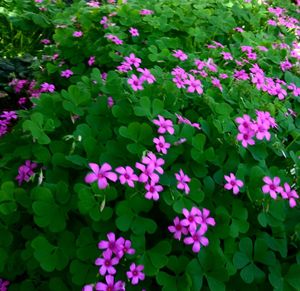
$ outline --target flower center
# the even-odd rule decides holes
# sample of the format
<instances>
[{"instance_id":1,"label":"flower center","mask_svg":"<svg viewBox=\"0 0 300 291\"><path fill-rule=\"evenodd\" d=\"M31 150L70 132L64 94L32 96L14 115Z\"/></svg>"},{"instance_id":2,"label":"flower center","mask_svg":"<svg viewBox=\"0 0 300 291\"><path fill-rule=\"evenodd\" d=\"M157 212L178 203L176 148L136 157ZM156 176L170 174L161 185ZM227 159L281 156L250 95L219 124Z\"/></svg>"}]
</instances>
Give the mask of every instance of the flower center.
<instances>
[{"instance_id":1,"label":"flower center","mask_svg":"<svg viewBox=\"0 0 300 291\"><path fill-rule=\"evenodd\" d=\"M105 262L105 266L110 266L110 261L106 260Z\"/></svg>"},{"instance_id":2,"label":"flower center","mask_svg":"<svg viewBox=\"0 0 300 291\"><path fill-rule=\"evenodd\" d=\"M129 179L130 178L128 174L126 174L124 175L125 179Z\"/></svg>"},{"instance_id":3,"label":"flower center","mask_svg":"<svg viewBox=\"0 0 300 291\"><path fill-rule=\"evenodd\" d=\"M183 228L182 227L180 224L177 224L175 227L176 230L179 231Z\"/></svg>"},{"instance_id":4,"label":"flower center","mask_svg":"<svg viewBox=\"0 0 300 291\"><path fill-rule=\"evenodd\" d=\"M135 270L132 272L134 276L137 276L138 274L139 273Z\"/></svg>"}]
</instances>

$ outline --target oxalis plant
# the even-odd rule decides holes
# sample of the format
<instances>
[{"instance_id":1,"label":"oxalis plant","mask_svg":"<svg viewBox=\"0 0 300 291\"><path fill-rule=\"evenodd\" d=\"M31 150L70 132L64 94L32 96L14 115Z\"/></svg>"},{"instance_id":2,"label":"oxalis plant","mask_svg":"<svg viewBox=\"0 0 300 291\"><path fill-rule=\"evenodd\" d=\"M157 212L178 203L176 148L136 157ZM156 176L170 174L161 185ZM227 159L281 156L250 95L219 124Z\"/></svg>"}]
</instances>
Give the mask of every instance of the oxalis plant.
<instances>
[{"instance_id":1,"label":"oxalis plant","mask_svg":"<svg viewBox=\"0 0 300 291\"><path fill-rule=\"evenodd\" d=\"M52 32L42 37L43 49L33 50L32 79L12 78L7 86L19 97L15 110L4 108L0 116L0 189L0 290L85 290L117 291L122 290L214 290L300 290L299 218L300 112L299 44L300 26L295 5L286 1L207 1L185 0L150 1L79 1L66 5L59 1L35 0L34 4L41 17L46 17Z\"/></svg>"}]
</instances>

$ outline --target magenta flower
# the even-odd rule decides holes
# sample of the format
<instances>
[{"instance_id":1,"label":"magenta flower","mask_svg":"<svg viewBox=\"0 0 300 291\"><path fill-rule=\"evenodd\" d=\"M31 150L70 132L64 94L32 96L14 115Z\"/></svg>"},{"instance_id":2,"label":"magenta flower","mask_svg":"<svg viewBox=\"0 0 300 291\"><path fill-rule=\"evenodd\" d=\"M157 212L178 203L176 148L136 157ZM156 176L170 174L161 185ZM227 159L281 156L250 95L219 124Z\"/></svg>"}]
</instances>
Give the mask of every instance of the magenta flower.
<instances>
[{"instance_id":1,"label":"magenta flower","mask_svg":"<svg viewBox=\"0 0 300 291\"><path fill-rule=\"evenodd\" d=\"M243 187L244 184L243 181L239 180L238 181L233 173L230 173L230 176L228 176L224 175L224 178L227 182L224 186L225 189L229 190L233 190L233 192L235 195L239 193L240 190L239 187Z\"/></svg>"},{"instance_id":2,"label":"magenta flower","mask_svg":"<svg viewBox=\"0 0 300 291\"><path fill-rule=\"evenodd\" d=\"M163 187L160 185L158 185L151 181L150 184L147 184L146 183L145 188L147 191L145 195L145 198L150 200L152 199L156 201L159 199L159 192L163 191Z\"/></svg>"},{"instance_id":3,"label":"magenta flower","mask_svg":"<svg viewBox=\"0 0 300 291\"><path fill-rule=\"evenodd\" d=\"M187 183L188 183L192 180L185 174L184 173L182 169L180 169L179 173L175 173L175 176L178 183L177 184L177 188L181 190L184 190L187 195L190 191L190 189Z\"/></svg>"},{"instance_id":4,"label":"magenta flower","mask_svg":"<svg viewBox=\"0 0 300 291\"><path fill-rule=\"evenodd\" d=\"M82 31L75 31L73 34L74 37L79 37L77 38L82 37L83 34Z\"/></svg>"},{"instance_id":5,"label":"magenta flower","mask_svg":"<svg viewBox=\"0 0 300 291\"><path fill-rule=\"evenodd\" d=\"M61 72L61 77L69 78L69 77L73 75L73 72L71 70L67 69L67 70Z\"/></svg>"},{"instance_id":6,"label":"magenta flower","mask_svg":"<svg viewBox=\"0 0 300 291\"><path fill-rule=\"evenodd\" d=\"M192 250L194 251L192 252L198 253L200 250L202 245L203 246L207 246L209 243L209 241L204 235L207 229L204 227L199 227L201 228L197 231L195 231L190 235L192 236L184 238L184 243L188 245L193 244Z\"/></svg>"},{"instance_id":7,"label":"magenta flower","mask_svg":"<svg viewBox=\"0 0 300 291\"><path fill-rule=\"evenodd\" d=\"M139 32L138 29L131 27L129 31L132 37L139 36Z\"/></svg>"},{"instance_id":8,"label":"magenta flower","mask_svg":"<svg viewBox=\"0 0 300 291\"><path fill-rule=\"evenodd\" d=\"M55 90L55 86L52 84L46 83L42 83L41 86L41 92L54 92Z\"/></svg>"},{"instance_id":9,"label":"magenta flower","mask_svg":"<svg viewBox=\"0 0 300 291\"><path fill-rule=\"evenodd\" d=\"M37 164L33 162L29 161L31 160L26 160L25 164L20 166L18 170L18 174L15 179L18 181L19 187L24 181L29 182L30 179L34 174L33 170L37 167Z\"/></svg>"},{"instance_id":10,"label":"magenta flower","mask_svg":"<svg viewBox=\"0 0 300 291\"><path fill-rule=\"evenodd\" d=\"M8 290L8 286L10 283L10 282L1 278L0 279L0 291L6 291Z\"/></svg>"},{"instance_id":11,"label":"magenta flower","mask_svg":"<svg viewBox=\"0 0 300 291\"><path fill-rule=\"evenodd\" d=\"M121 184L123 184L127 183L129 187L135 188L134 187L134 181L138 181L138 177L135 173L134 175L134 170L129 166L124 167L119 167L115 169L116 172L120 174L120 175L119 179Z\"/></svg>"},{"instance_id":12,"label":"magenta flower","mask_svg":"<svg viewBox=\"0 0 300 291\"><path fill-rule=\"evenodd\" d=\"M154 166L154 170L158 172L159 174L163 174L164 172L163 168L160 166L164 165L165 162L164 159L160 158L157 159L156 155L154 153L150 152L149 152L146 157L145 156L142 160L142 164L143 163L147 165L152 165Z\"/></svg>"},{"instance_id":13,"label":"magenta flower","mask_svg":"<svg viewBox=\"0 0 300 291\"><path fill-rule=\"evenodd\" d=\"M106 284L101 282L98 282L96 285L96 290L99 291L124 291L125 289L125 283L121 281L120 280L115 283L114 281L114 277L110 275L106 275L108 276L105 276Z\"/></svg>"},{"instance_id":14,"label":"magenta flower","mask_svg":"<svg viewBox=\"0 0 300 291\"><path fill-rule=\"evenodd\" d=\"M279 187L280 182L280 178L278 177L274 177L273 181L270 177L266 176L263 179L264 182L266 183L262 188L263 193L265 194L269 193L271 197L271 198L276 199L277 197L277 193L281 193L283 190L283 189L280 185Z\"/></svg>"},{"instance_id":15,"label":"magenta flower","mask_svg":"<svg viewBox=\"0 0 300 291\"><path fill-rule=\"evenodd\" d=\"M142 73L142 76L140 78L143 82L146 81L147 81L149 85L150 84L154 83L156 80L155 78L148 69L144 68L146 69L138 68L137 71Z\"/></svg>"},{"instance_id":16,"label":"magenta flower","mask_svg":"<svg viewBox=\"0 0 300 291\"><path fill-rule=\"evenodd\" d=\"M234 75L233 75L235 79L240 80L245 80L249 79L249 75L244 71L246 70L239 70L241 71L235 70L234 73Z\"/></svg>"},{"instance_id":17,"label":"magenta flower","mask_svg":"<svg viewBox=\"0 0 300 291\"><path fill-rule=\"evenodd\" d=\"M154 13L154 11L147 9L143 9L141 10L140 11L140 15L150 15Z\"/></svg>"},{"instance_id":18,"label":"magenta flower","mask_svg":"<svg viewBox=\"0 0 300 291\"><path fill-rule=\"evenodd\" d=\"M142 85L143 84L143 80L139 79L134 73L133 75L132 73L131 78L129 78L127 82L128 82L129 86L130 84L132 88L134 91L142 90L144 89Z\"/></svg>"},{"instance_id":19,"label":"magenta flower","mask_svg":"<svg viewBox=\"0 0 300 291\"><path fill-rule=\"evenodd\" d=\"M135 263L132 263L130 266L130 271L127 271L126 274L129 280L130 278L131 280L132 285L137 285L139 281L140 279L141 281L145 279L145 274L141 271L143 271L144 267L145 266L141 265L136 266Z\"/></svg>"},{"instance_id":20,"label":"magenta flower","mask_svg":"<svg viewBox=\"0 0 300 291\"><path fill-rule=\"evenodd\" d=\"M110 181L116 182L117 180L117 175L113 172L111 172L112 168L108 163L104 163L100 168L98 164L93 163L89 163L89 167L92 169L93 173L89 173L85 178L85 182L90 184L96 181L98 181L98 185L99 189L105 189L108 185L107 179L112 180Z\"/></svg>"},{"instance_id":21,"label":"magenta flower","mask_svg":"<svg viewBox=\"0 0 300 291\"><path fill-rule=\"evenodd\" d=\"M173 122L170 120L165 120L163 116L159 115L158 116L158 120L153 120L153 123L158 126L159 126L158 133L160 134L164 134L165 132L169 132L169 134L173 135L174 133Z\"/></svg>"},{"instance_id":22,"label":"magenta flower","mask_svg":"<svg viewBox=\"0 0 300 291\"><path fill-rule=\"evenodd\" d=\"M141 59L136 57L135 54L132 53L128 56L130 57L126 57L124 58L125 62L129 64L129 65L133 65L137 68L139 67L141 63Z\"/></svg>"},{"instance_id":23,"label":"magenta flower","mask_svg":"<svg viewBox=\"0 0 300 291\"><path fill-rule=\"evenodd\" d=\"M200 124L196 123L193 123L188 119L176 113L177 114L175 114L178 119L178 124L185 123L183 124L187 124L200 130L201 128Z\"/></svg>"},{"instance_id":24,"label":"magenta flower","mask_svg":"<svg viewBox=\"0 0 300 291\"><path fill-rule=\"evenodd\" d=\"M0 116L2 118L6 120L7 121L9 121L13 119L17 119L17 115L15 111L3 111L1 115Z\"/></svg>"},{"instance_id":25,"label":"magenta flower","mask_svg":"<svg viewBox=\"0 0 300 291\"><path fill-rule=\"evenodd\" d=\"M172 233L174 233L174 238L178 240L182 239L181 238L181 234L186 235L188 234L188 230L184 226L180 220L179 217L175 217L175 219L173 221L174 225L170 226L168 226L168 230Z\"/></svg>"},{"instance_id":26,"label":"magenta flower","mask_svg":"<svg viewBox=\"0 0 300 291\"><path fill-rule=\"evenodd\" d=\"M233 60L233 58L231 54L232 53L226 52L221 52L221 56L222 55L224 60Z\"/></svg>"},{"instance_id":27,"label":"magenta flower","mask_svg":"<svg viewBox=\"0 0 300 291\"><path fill-rule=\"evenodd\" d=\"M181 60L182 61L186 60L188 57L182 50L173 50L174 53L173 56Z\"/></svg>"},{"instance_id":28,"label":"magenta flower","mask_svg":"<svg viewBox=\"0 0 300 291\"><path fill-rule=\"evenodd\" d=\"M181 225L188 227L189 231L192 232L196 230L198 226L202 223L201 215L201 211L197 208L196 207L192 207L191 211L189 211L185 208L182 209L182 212L185 217L185 219L181 220Z\"/></svg>"},{"instance_id":29,"label":"magenta flower","mask_svg":"<svg viewBox=\"0 0 300 291\"><path fill-rule=\"evenodd\" d=\"M116 36L112 34L109 34L105 36L106 38L110 40L114 43L118 45L124 44L123 43L123 41Z\"/></svg>"},{"instance_id":30,"label":"magenta flower","mask_svg":"<svg viewBox=\"0 0 300 291\"><path fill-rule=\"evenodd\" d=\"M125 241L123 237L121 237L116 240L116 237L114 233L112 232L111 232L107 234L108 241L102 240L99 242L98 247L100 249L109 250L115 254L117 255L119 252L123 250Z\"/></svg>"},{"instance_id":31,"label":"magenta flower","mask_svg":"<svg viewBox=\"0 0 300 291\"><path fill-rule=\"evenodd\" d=\"M255 132L253 131L247 131L249 132L239 133L237 136L237 140L242 142L242 146L246 148L249 145L254 145L255 143L254 139L253 138L255 134Z\"/></svg>"},{"instance_id":32,"label":"magenta flower","mask_svg":"<svg viewBox=\"0 0 300 291\"><path fill-rule=\"evenodd\" d=\"M135 249L134 249L130 246L132 245L130 240L125 240L123 245L122 246L122 250L118 253L118 257L121 258L126 254L130 254L131 255L135 254Z\"/></svg>"},{"instance_id":33,"label":"magenta flower","mask_svg":"<svg viewBox=\"0 0 300 291\"><path fill-rule=\"evenodd\" d=\"M238 117L234 120L239 124L238 128L241 133L247 133L248 131L253 129L253 123L249 115L244 114L242 117Z\"/></svg>"},{"instance_id":34,"label":"magenta flower","mask_svg":"<svg viewBox=\"0 0 300 291\"><path fill-rule=\"evenodd\" d=\"M85 285L82 289L82 291L94 291L94 285L92 284L87 284L89 285Z\"/></svg>"},{"instance_id":35,"label":"magenta flower","mask_svg":"<svg viewBox=\"0 0 300 291\"><path fill-rule=\"evenodd\" d=\"M257 119L256 123L253 124L253 130L255 131L256 137L258 140L262 140L264 138L269 141L271 139L271 135L269 131L270 126L269 123L263 121L259 119Z\"/></svg>"},{"instance_id":36,"label":"magenta flower","mask_svg":"<svg viewBox=\"0 0 300 291\"><path fill-rule=\"evenodd\" d=\"M90 56L89 60L88 61L88 65L91 66L95 63L95 56Z\"/></svg>"},{"instance_id":37,"label":"magenta flower","mask_svg":"<svg viewBox=\"0 0 300 291\"><path fill-rule=\"evenodd\" d=\"M112 97L110 95L107 100L107 104L109 108L113 107L114 103L114 101Z\"/></svg>"},{"instance_id":38,"label":"magenta flower","mask_svg":"<svg viewBox=\"0 0 300 291\"><path fill-rule=\"evenodd\" d=\"M169 149L171 144L166 142L164 137L162 136L157 137L159 138L154 138L153 141L156 145L156 149L158 152L162 152L163 154L167 154L168 147Z\"/></svg>"},{"instance_id":39,"label":"magenta flower","mask_svg":"<svg viewBox=\"0 0 300 291\"><path fill-rule=\"evenodd\" d=\"M296 200L294 200L299 198L299 197L296 191L292 189L288 183L284 183L284 185L283 189L281 193L281 195L283 199L287 199L289 200L289 204L291 208L294 208L296 205Z\"/></svg>"},{"instance_id":40,"label":"magenta flower","mask_svg":"<svg viewBox=\"0 0 300 291\"><path fill-rule=\"evenodd\" d=\"M210 211L208 209L204 208L203 208L201 212L200 210L201 223L201 227L203 227L207 229L208 227L208 225L215 226L216 223L214 218L212 217L210 217Z\"/></svg>"},{"instance_id":41,"label":"magenta flower","mask_svg":"<svg viewBox=\"0 0 300 291\"><path fill-rule=\"evenodd\" d=\"M107 250L103 252L103 258L97 258L95 262L96 267L97 266L100 266L99 273L103 276L107 273L112 275L116 274L116 270L114 267L115 264L116 266L119 262L119 258L116 257L112 258L112 254L114 254L109 250Z\"/></svg>"},{"instance_id":42,"label":"magenta flower","mask_svg":"<svg viewBox=\"0 0 300 291\"><path fill-rule=\"evenodd\" d=\"M291 63L287 60L282 62L281 61L280 66L282 71L286 71L291 69L293 67L292 63Z\"/></svg>"},{"instance_id":43,"label":"magenta flower","mask_svg":"<svg viewBox=\"0 0 300 291\"><path fill-rule=\"evenodd\" d=\"M153 163L146 166L140 163L136 162L136 163L135 167L141 171L143 171L142 172L139 177L139 182L146 183L149 179L155 183L156 183L159 181L159 177L155 172L154 174L155 168L155 164L153 164Z\"/></svg>"},{"instance_id":44,"label":"magenta flower","mask_svg":"<svg viewBox=\"0 0 300 291\"><path fill-rule=\"evenodd\" d=\"M201 81L194 78L194 76L190 75L189 74L189 79L185 80L185 84L189 86L187 90L187 92L192 93L196 91L197 91L198 94L202 94L203 92Z\"/></svg>"}]
</instances>

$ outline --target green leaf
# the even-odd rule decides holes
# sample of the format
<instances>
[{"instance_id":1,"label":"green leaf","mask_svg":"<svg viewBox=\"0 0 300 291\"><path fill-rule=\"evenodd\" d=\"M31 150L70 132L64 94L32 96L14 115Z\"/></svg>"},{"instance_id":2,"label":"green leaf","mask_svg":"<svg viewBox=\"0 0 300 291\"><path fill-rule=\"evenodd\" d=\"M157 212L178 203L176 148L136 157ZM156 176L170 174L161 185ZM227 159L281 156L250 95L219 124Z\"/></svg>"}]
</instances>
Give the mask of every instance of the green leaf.
<instances>
[{"instance_id":1,"label":"green leaf","mask_svg":"<svg viewBox=\"0 0 300 291\"><path fill-rule=\"evenodd\" d=\"M293 286L297 291L300 285L300 275L299 277L300 271L300 265L298 264L294 264L289 268L288 272L285 277L285 280L292 286Z\"/></svg>"},{"instance_id":2,"label":"green leaf","mask_svg":"<svg viewBox=\"0 0 300 291\"><path fill-rule=\"evenodd\" d=\"M236 252L233 257L233 263L236 268L240 269L244 267L249 263L250 263L250 258L244 253L240 252Z\"/></svg>"}]
</instances>

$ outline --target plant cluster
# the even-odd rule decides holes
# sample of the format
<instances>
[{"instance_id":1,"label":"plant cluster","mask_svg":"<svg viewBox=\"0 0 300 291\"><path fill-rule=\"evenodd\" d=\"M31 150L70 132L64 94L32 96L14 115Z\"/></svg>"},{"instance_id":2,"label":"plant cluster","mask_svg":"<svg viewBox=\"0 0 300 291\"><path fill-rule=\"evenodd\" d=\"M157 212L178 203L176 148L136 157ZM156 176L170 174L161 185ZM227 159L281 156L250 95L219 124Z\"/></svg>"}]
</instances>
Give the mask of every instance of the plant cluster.
<instances>
[{"instance_id":1,"label":"plant cluster","mask_svg":"<svg viewBox=\"0 0 300 291\"><path fill-rule=\"evenodd\" d=\"M14 1L5 1L0 10L0 20L5 19L26 38L25 47L15 42L16 51L7 45L7 57L30 52L34 57L29 75L12 74L5 85L7 94L14 94L16 101L13 107L4 103L0 117L0 291L52 290L57 291L79 290L90 291L148 290L181 291L254 289L292 291L300 289L300 229L299 194L300 158L300 42L300 24L296 5L282 1L181 0L75 1L71 5L59 0L22 1L14 8L13 17L6 13ZM3 51L8 38L3 37Z\"/></svg>"}]
</instances>

